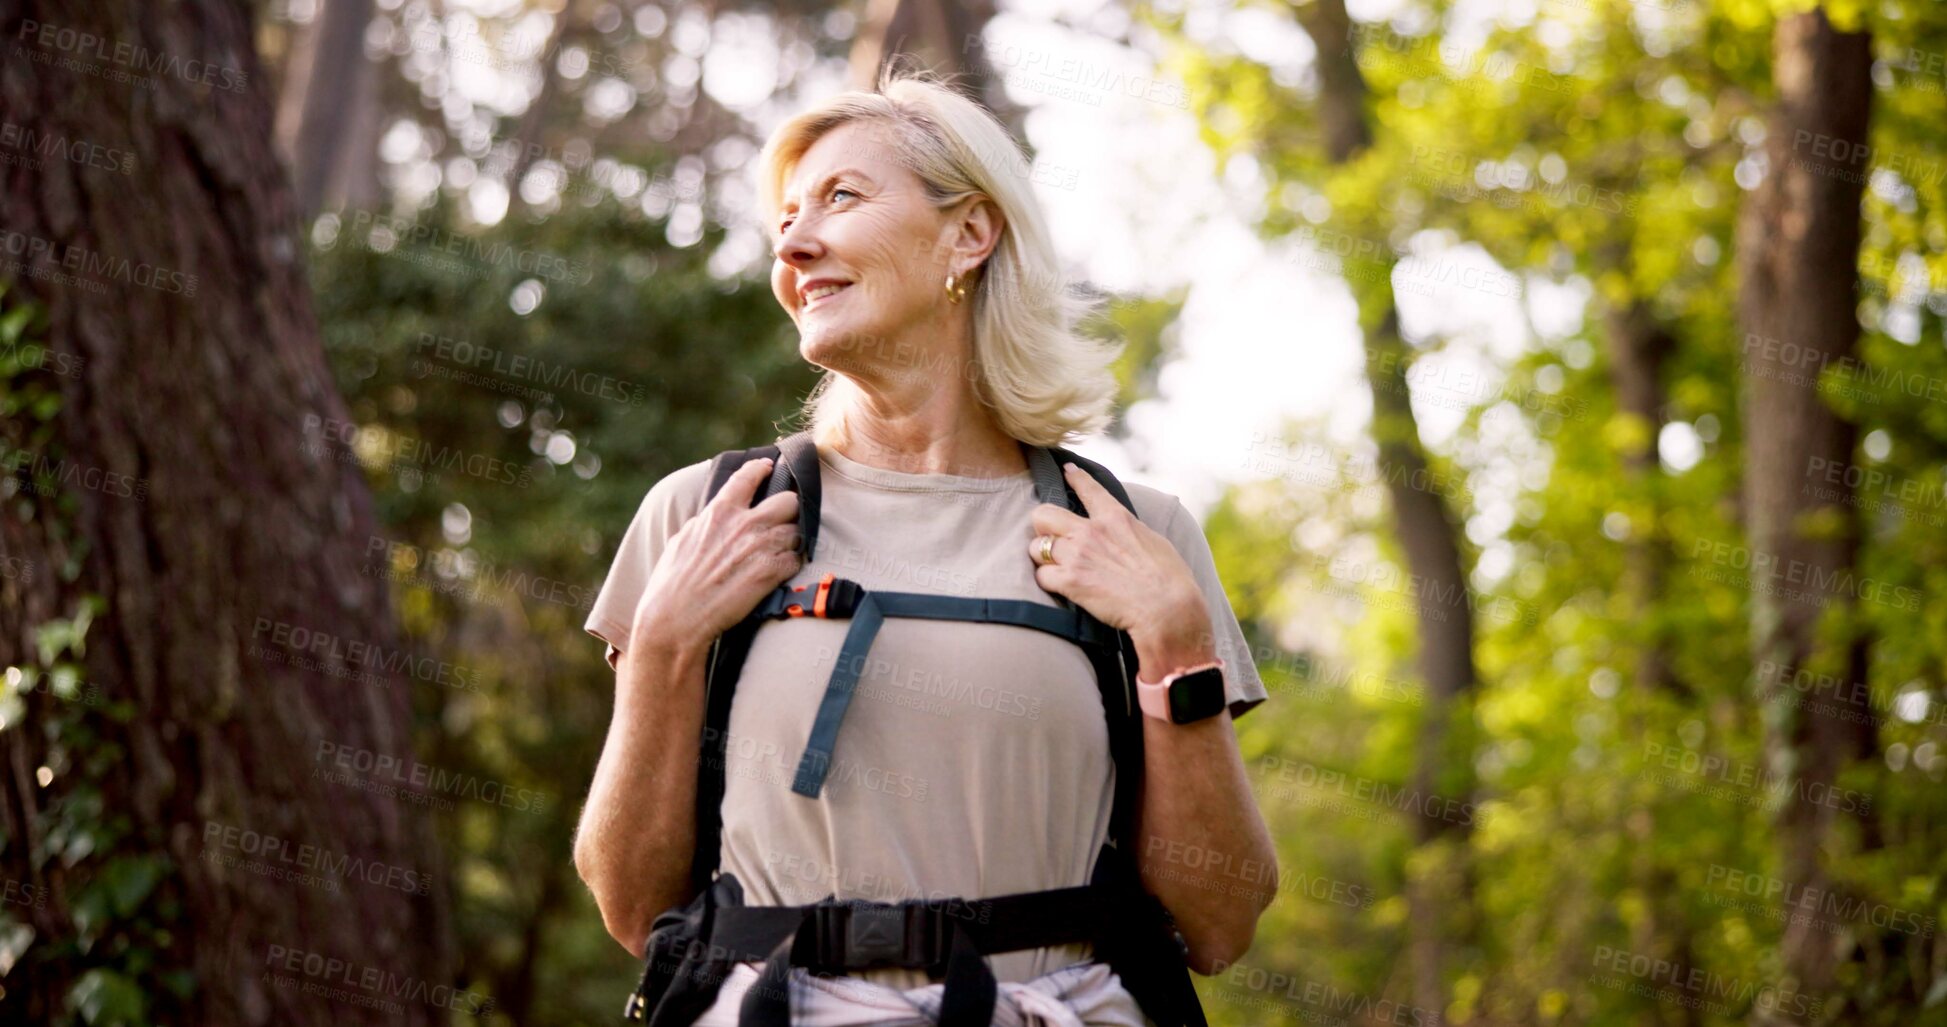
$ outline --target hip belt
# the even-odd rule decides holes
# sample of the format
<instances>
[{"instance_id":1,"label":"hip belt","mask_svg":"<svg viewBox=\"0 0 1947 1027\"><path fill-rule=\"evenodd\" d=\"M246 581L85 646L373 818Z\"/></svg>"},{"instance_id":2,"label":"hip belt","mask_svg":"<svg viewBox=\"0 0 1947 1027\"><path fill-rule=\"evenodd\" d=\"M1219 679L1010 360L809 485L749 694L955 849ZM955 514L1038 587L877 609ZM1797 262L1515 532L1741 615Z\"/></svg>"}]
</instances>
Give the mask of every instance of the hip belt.
<instances>
[{"instance_id":1,"label":"hip belt","mask_svg":"<svg viewBox=\"0 0 1947 1027\"><path fill-rule=\"evenodd\" d=\"M789 1027L789 968L797 967L825 974L882 968L918 969L945 980L940 1027L987 1027L993 1015L997 984L982 956L996 953L1094 941L1105 924L1117 920L1099 888L1084 886L971 900L914 900L892 903L829 900L808 906L728 906L717 909L706 938L714 954L734 962L765 962L759 979L746 994L739 1014L742 1027Z\"/></svg>"}]
</instances>

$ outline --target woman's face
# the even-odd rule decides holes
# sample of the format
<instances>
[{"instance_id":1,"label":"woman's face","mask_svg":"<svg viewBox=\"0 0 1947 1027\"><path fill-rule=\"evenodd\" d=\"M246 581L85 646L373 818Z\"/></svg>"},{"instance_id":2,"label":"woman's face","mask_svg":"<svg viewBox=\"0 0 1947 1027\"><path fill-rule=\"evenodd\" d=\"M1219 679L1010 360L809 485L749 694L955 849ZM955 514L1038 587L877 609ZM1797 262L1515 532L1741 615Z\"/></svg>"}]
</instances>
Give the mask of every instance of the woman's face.
<instances>
[{"instance_id":1,"label":"woman's face","mask_svg":"<svg viewBox=\"0 0 1947 1027\"><path fill-rule=\"evenodd\" d=\"M918 176L892 159L891 135L883 125L853 121L824 134L806 151L787 178L778 225L772 225L775 260L772 276L773 294L799 327L801 353L810 363L836 371L897 372L896 364L913 362L946 327L945 275L975 265L991 243L968 250L954 208L944 212L929 203Z\"/></svg>"}]
</instances>

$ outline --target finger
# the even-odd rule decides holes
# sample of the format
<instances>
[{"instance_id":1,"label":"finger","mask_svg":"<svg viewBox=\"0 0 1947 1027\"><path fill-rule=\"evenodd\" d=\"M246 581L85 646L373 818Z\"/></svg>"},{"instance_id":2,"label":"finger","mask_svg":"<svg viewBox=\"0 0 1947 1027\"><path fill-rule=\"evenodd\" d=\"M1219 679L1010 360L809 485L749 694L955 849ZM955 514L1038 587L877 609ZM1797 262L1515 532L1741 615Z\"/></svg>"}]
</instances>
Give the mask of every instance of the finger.
<instances>
[{"instance_id":1,"label":"finger","mask_svg":"<svg viewBox=\"0 0 1947 1027\"><path fill-rule=\"evenodd\" d=\"M772 552L794 553L798 551L800 531L795 523L789 524L777 525L765 530L762 536L765 550Z\"/></svg>"},{"instance_id":2,"label":"finger","mask_svg":"<svg viewBox=\"0 0 1947 1027\"><path fill-rule=\"evenodd\" d=\"M1060 536L1072 534L1085 523L1086 519L1067 509L1050 504L1040 504L1031 511L1031 523L1036 534Z\"/></svg>"},{"instance_id":3,"label":"finger","mask_svg":"<svg viewBox=\"0 0 1947 1027\"><path fill-rule=\"evenodd\" d=\"M1048 592L1066 596L1068 588L1072 580L1069 571L1058 564L1037 565L1034 575L1038 586Z\"/></svg>"},{"instance_id":4,"label":"finger","mask_svg":"<svg viewBox=\"0 0 1947 1027\"><path fill-rule=\"evenodd\" d=\"M733 509L742 509L749 506L760 484L769 476L773 463L770 458L756 458L745 463L728 478L711 504L724 504Z\"/></svg>"},{"instance_id":5,"label":"finger","mask_svg":"<svg viewBox=\"0 0 1947 1027\"><path fill-rule=\"evenodd\" d=\"M1053 563L1054 548L1058 548L1060 540L1058 536L1051 536L1038 534L1028 541L1027 549L1030 559L1038 566L1043 564L1042 554L1043 538L1056 538L1055 544L1048 549L1052 557L1047 562Z\"/></svg>"},{"instance_id":6,"label":"finger","mask_svg":"<svg viewBox=\"0 0 1947 1027\"><path fill-rule=\"evenodd\" d=\"M1091 518L1103 517L1112 511L1121 509L1120 503L1090 474L1073 463L1063 464L1065 478L1080 500Z\"/></svg>"},{"instance_id":7,"label":"finger","mask_svg":"<svg viewBox=\"0 0 1947 1027\"><path fill-rule=\"evenodd\" d=\"M753 521L761 524L796 523L799 512L799 497L795 491L786 491L768 497L752 508Z\"/></svg>"}]
</instances>

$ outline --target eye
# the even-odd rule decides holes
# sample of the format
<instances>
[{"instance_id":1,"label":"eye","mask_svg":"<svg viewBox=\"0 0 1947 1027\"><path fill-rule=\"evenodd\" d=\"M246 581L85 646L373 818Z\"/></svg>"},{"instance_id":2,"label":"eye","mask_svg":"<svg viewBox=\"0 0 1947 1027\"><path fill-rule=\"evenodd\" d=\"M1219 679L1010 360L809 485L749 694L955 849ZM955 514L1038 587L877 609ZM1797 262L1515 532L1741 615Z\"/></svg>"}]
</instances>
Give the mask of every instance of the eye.
<instances>
[{"instance_id":1,"label":"eye","mask_svg":"<svg viewBox=\"0 0 1947 1027\"><path fill-rule=\"evenodd\" d=\"M830 194L831 199L835 202L841 194L855 198L857 198L859 194L848 188L841 186L833 189Z\"/></svg>"}]
</instances>

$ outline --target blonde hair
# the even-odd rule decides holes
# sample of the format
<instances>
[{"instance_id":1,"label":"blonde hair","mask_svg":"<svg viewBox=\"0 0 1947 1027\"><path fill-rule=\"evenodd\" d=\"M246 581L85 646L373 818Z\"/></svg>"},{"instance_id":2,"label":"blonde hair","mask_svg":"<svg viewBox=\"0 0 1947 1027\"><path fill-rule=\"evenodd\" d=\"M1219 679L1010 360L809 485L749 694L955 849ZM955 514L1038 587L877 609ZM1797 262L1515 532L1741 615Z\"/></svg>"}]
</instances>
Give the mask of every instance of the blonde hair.
<instances>
[{"instance_id":1,"label":"blonde hair","mask_svg":"<svg viewBox=\"0 0 1947 1027\"><path fill-rule=\"evenodd\" d=\"M759 162L759 203L767 225L777 225L786 181L800 159L821 136L847 123L870 122L886 125L897 141L892 157L919 177L932 204L943 209L973 195L984 195L999 207L1004 224L1000 239L966 288L972 307L972 366L967 369L977 397L1009 436L1034 445L1051 446L1102 430L1109 422L1117 388L1112 368L1122 346L1077 335L1073 326L1093 311L1095 303L1071 291L1058 267L1044 217L1029 185L1027 160L1004 126L985 108L926 73L900 69L889 65L875 91L848 91L786 121L768 139ZM815 435L821 438L843 418L846 392L831 389L838 375L828 371L806 399L804 415Z\"/></svg>"}]
</instances>

